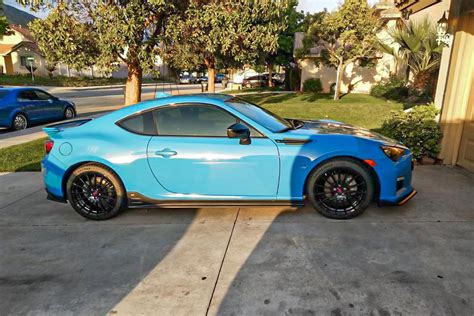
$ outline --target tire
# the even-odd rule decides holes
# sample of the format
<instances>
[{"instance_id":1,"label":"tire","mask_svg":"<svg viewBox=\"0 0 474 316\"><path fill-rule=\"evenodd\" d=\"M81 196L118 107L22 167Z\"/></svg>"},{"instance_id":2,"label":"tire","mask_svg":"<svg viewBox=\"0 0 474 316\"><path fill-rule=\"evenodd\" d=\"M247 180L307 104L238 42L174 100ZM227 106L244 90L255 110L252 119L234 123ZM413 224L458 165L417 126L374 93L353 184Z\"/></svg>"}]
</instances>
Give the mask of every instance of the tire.
<instances>
[{"instance_id":1,"label":"tire","mask_svg":"<svg viewBox=\"0 0 474 316\"><path fill-rule=\"evenodd\" d=\"M69 177L66 186L68 201L77 213L88 219L95 220L106 220L115 217L126 208L127 203L126 192L120 178L110 169L102 165L94 163L89 163L76 168Z\"/></svg>"},{"instance_id":2,"label":"tire","mask_svg":"<svg viewBox=\"0 0 474 316\"><path fill-rule=\"evenodd\" d=\"M374 180L367 167L355 160L345 158L341 158L326 162L316 168L311 174L307 182L306 188L308 197L313 207L321 214L326 217L334 219L349 219L362 214L373 200L374 196L375 188Z\"/></svg>"},{"instance_id":3,"label":"tire","mask_svg":"<svg viewBox=\"0 0 474 316\"><path fill-rule=\"evenodd\" d=\"M28 126L28 120L26 116L23 114L19 113L15 115L12 121L12 129L16 131L22 130L27 128Z\"/></svg>"},{"instance_id":4,"label":"tire","mask_svg":"<svg viewBox=\"0 0 474 316\"><path fill-rule=\"evenodd\" d=\"M65 108L64 113L64 119L67 120L73 119L76 115L74 108L70 106L69 106Z\"/></svg>"}]
</instances>

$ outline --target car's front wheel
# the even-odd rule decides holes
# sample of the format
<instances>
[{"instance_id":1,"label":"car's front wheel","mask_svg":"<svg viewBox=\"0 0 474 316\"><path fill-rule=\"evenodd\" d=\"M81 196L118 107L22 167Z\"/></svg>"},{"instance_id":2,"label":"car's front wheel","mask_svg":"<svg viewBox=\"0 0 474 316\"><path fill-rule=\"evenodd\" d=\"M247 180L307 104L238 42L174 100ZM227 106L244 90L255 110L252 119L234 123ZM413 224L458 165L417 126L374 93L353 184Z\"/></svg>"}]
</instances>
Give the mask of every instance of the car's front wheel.
<instances>
[{"instance_id":1,"label":"car's front wheel","mask_svg":"<svg viewBox=\"0 0 474 316\"><path fill-rule=\"evenodd\" d=\"M13 130L17 131L20 130L26 129L28 125L28 120L26 116L20 113L18 114L16 114L13 119L12 126Z\"/></svg>"},{"instance_id":2,"label":"car's front wheel","mask_svg":"<svg viewBox=\"0 0 474 316\"><path fill-rule=\"evenodd\" d=\"M76 114L74 108L70 106L68 106L64 111L64 119L67 120L72 119L74 118Z\"/></svg>"},{"instance_id":3,"label":"car's front wheel","mask_svg":"<svg viewBox=\"0 0 474 316\"><path fill-rule=\"evenodd\" d=\"M94 220L104 220L109 219L119 214L126 206L126 195L125 190L119 178L113 171L106 167L95 163L90 163L81 166L72 172L66 184L67 196L69 202L76 212L86 218Z\"/></svg>"},{"instance_id":4,"label":"car's front wheel","mask_svg":"<svg viewBox=\"0 0 474 316\"><path fill-rule=\"evenodd\" d=\"M348 219L362 214L370 204L374 197L375 185L371 175L367 167L357 161L350 159L339 159L326 162L313 171L307 183L307 194L310 201L314 208L320 213L328 218L339 219Z\"/></svg>"}]
</instances>

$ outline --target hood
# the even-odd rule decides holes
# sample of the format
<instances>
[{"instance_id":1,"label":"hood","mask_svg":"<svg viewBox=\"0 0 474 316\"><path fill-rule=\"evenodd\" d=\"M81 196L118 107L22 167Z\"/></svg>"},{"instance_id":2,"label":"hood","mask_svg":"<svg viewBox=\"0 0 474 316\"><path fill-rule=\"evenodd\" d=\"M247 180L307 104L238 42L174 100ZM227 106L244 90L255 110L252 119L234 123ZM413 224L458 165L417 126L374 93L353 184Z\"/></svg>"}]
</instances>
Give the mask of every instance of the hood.
<instances>
[{"instance_id":1,"label":"hood","mask_svg":"<svg viewBox=\"0 0 474 316\"><path fill-rule=\"evenodd\" d=\"M352 125L330 120L303 120L304 124L301 128L294 132L300 131L307 135L309 131L309 133L314 134L329 134L350 135L363 138L372 139L395 144L402 145L401 143L395 140L389 138L380 134L369 130L364 128L358 127Z\"/></svg>"}]
</instances>

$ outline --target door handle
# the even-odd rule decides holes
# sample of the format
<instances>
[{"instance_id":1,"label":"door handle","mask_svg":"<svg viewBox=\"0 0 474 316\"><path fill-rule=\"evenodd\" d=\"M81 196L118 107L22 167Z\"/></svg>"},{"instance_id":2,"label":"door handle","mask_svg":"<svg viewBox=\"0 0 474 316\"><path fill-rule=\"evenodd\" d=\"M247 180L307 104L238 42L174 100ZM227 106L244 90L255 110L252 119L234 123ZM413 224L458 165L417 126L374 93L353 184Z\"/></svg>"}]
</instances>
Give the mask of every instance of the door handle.
<instances>
[{"instance_id":1,"label":"door handle","mask_svg":"<svg viewBox=\"0 0 474 316\"><path fill-rule=\"evenodd\" d=\"M167 148L164 149L159 151L156 151L155 153L156 155L161 156L165 158L168 158L172 156L177 155L177 152L169 149Z\"/></svg>"}]
</instances>

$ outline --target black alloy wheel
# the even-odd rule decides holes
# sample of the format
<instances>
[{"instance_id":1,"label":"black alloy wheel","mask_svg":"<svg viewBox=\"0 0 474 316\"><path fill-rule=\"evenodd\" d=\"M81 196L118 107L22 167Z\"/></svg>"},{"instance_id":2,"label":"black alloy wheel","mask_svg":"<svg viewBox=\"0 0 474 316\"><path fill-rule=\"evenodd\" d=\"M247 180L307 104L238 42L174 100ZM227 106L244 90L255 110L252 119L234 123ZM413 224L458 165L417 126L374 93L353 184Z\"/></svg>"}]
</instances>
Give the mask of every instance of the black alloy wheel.
<instances>
[{"instance_id":1,"label":"black alloy wheel","mask_svg":"<svg viewBox=\"0 0 474 316\"><path fill-rule=\"evenodd\" d=\"M73 172L69 178L67 184L67 192L68 200L71 205L80 215L89 219L98 220L103 220L111 218L119 214L125 208L126 202L125 191L121 182L117 175L107 168L97 164L87 164L80 167Z\"/></svg>"},{"instance_id":2,"label":"black alloy wheel","mask_svg":"<svg viewBox=\"0 0 474 316\"><path fill-rule=\"evenodd\" d=\"M327 217L337 219L348 219L354 217L363 213L373 199L374 193L374 181L366 166L358 162L347 159L337 159L324 164L315 170L308 181L307 191L309 199L317 211Z\"/></svg>"}]
</instances>

